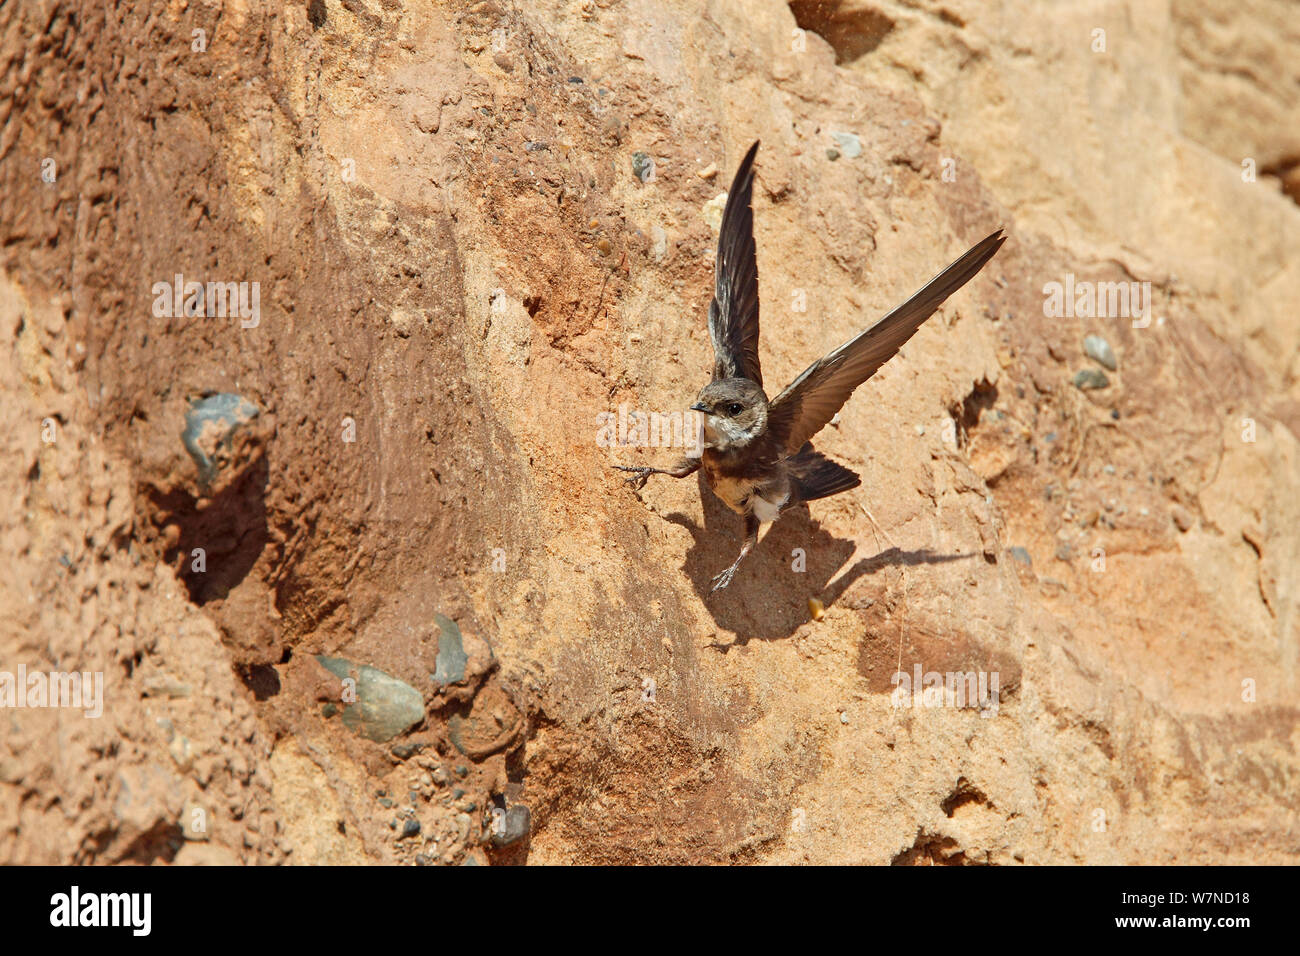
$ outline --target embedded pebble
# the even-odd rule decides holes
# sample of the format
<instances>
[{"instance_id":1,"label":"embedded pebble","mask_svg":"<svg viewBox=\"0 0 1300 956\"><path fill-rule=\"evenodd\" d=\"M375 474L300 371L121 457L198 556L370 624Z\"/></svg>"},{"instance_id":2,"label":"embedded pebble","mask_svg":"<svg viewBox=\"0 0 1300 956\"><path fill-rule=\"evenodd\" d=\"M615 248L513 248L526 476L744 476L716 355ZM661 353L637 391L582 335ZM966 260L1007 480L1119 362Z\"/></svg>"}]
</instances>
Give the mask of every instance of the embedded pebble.
<instances>
[{"instance_id":1,"label":"embedded pebble","mask_svg":"<svg viewBox=\"0 0 1300 956\"><path fill-rule=\"evenodd\" d=\"M182 433L182 443L198 467L200 483L206 486L213 482L219 469L220 452L230 447L235 432L259 415L260 409L239 395L228 393L218 393L192 403L185 416L185 427Z\"/></svg>"},{"instance_id":2,"label":"embedded pebble","mask_svg":"<svg viewBox=\"0 0 1300 956\"><path fill-rule=\"evenodd\" d=\"M1092 390L1108 388L1110 382L1105 373L1097 369L1081 369L1073 378L1073 385L1080 390Z\"/></svg>"},{"instance_id":3,"label":"embedded pebble","mask_svg":"<svg viewBox=\"0 0 1300 956\"><path fill-rule=\"evenodd\" d=\"M522 803L509 807L501 821L493 826L490 841L494 847L503 847L515 843L527 836L530 831L531 821L530 809Z\"/></svg>"},{"instance_id":4,"label":"embedded pebble","mask_svg":"<svg viewBox=\"0 0 1300 956\"><path fill-rule=\"evenodd\" d=\"M724 192L705 203L702 209L702 216L705 222L715 231L720 231L722 219L727 199L727 193Z\"/></svg>"},{"instance_id":5,"label":"embedded pebble","mask_svg":"<svg viewBox=\"0 0 1300 956\"><path fill-rule=\"evenodd\" d=\"M640 182L645 183L655 181L655 164L653 158L648 154L642 151L633 152L631 164L633 173Z\"/></svg>"},{"instance_id":6,"label":"embedded pebble","mask_svg":"<svg viewBox=\"0 0 1300 956\"><path fill-rule=\"evenodd\" d=\"M667 235L665 230L660 226L656 225L651 228L651 252L652 256L656 262L662 262L666 256L667 252Z\"/></svg>"},{"instance_id":7,"label":"embedded pebble","mask_svg":"<svg viewBox=\"0 0 1300 956\"><path fill-rule=\"evenodd\" d=\"M1098 335L1091 334L1085 337L1083 344L1085 354L1112 372L1117 370L1117 361L1114 353L1107 340Z\"/></svg>"},{"instance_id":8,"label":"embedded pebble","mask_svg":"<svg viewBox=\"0 0 1300 956\"><path fill-rule=\"evenodd\" d=\"M435 620L440 630L437 656L435 660L435 672L432 678L435 683L444 685L456 682L464 679L468 657L464 649L461 631L454 621L441 614L434 614Z\"/></svg>"},{"instance_id":9,"label":"embedded pebble","mask_svg":"<svg viewBox=\"0 0 1300 956\"><path fill-rule=\"evenodd\" d=\"M345 705L342 717L344 725L360 735L381 743L391 739L423 720L425 716L423 696L415 688L369 665L356 665L344 659L319 655L315 658L325 669L341 680L352 678L355 672L356 702Z\"/></svg>"},{"instance_id":10,"label":"embedded pebble","mask_svg":"<svg viewBox=\"0 0 1300 956\"><path fill-rule=\"evenodd\" d=\"M840 132L832 131L830 135L835 142L840 153L847 159L857 158L862 152L862 147L860 139L857 135L849 132Z\"/></svg>"}]
</instances>

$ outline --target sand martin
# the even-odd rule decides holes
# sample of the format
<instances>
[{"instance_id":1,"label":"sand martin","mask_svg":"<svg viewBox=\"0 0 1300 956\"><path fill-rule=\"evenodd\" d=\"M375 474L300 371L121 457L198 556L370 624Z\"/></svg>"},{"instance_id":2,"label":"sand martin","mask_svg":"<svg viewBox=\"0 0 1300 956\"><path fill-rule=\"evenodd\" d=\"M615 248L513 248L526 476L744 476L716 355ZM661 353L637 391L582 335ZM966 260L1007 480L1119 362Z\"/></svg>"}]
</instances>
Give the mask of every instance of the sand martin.
<instances>
[{"instance_id":1,"label":"sand martin","mask_svg":"<svg viewBox=\"0 0 1300 956\"><path fill-rule=\"evenodd\" d=\"M860 485L859 475L815 451L809 441L837 414L853 391L893 357L940 305L978 273L1005 242L1001 229L979 242L901 305L862 332L811 365L771 401L764 392L758 353L759 298L751 200L755 158L759 143L755 141L742 160L727 198L718 244L714 296L709 308L708 325L715 357L711 382L700 391L692 409L704 414L704 445L699 458L686 458L671 468L614 466L634 474L626 481L639 490L652 473L684 478L703 467L711 491L745 519L746 539L735 562L712 579L712 591L727 587L743 559L756 544L761 523L774 521L789 506L837 494Z\"/></svg>"}]
</instances>

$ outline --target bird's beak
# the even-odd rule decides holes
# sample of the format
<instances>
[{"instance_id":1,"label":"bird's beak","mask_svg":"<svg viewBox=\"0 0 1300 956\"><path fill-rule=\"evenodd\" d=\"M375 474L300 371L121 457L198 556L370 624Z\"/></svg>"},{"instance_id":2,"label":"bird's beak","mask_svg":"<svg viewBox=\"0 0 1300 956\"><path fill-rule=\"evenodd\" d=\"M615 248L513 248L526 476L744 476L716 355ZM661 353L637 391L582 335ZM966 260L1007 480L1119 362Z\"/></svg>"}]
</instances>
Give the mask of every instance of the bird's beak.
<instances>
[{"instance_id":1,"label":"bird's beak","mask_svg":"<svg viewBox=\"0 0 1300 956\"><path fill-rule=\"evenodd\" d=\"M710 409L702 403L698 402L689 408L702 413L709 414Z\"/></svg>"}]
</instances>

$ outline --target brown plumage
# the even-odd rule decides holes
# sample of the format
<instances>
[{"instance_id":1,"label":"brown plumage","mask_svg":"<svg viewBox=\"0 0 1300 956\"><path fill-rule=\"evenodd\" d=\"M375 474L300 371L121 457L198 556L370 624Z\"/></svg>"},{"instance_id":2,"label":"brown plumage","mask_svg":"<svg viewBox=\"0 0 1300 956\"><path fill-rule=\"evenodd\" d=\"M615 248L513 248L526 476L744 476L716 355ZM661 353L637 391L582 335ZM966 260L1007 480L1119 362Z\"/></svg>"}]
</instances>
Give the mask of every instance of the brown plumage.
<instances>
[{"instance_id":1,"label":"brown plumage","mask_svg":"<svg viewBox=\"0 0 1300 956\"><path fill-rule=\"evenodd\" d=\"M902 304L867 329L811 365L770 402L764 392L758 353L759 301L751 200L757 145L755 141L742 160L729 193L719 235L714 296L709 309L708 327L715 354L712 381L702 390L692 408L705 414L705 441L701 459L686 459L669 469L615 466L635 474L627 480L639 489L654 472L682 478L702 467L711 490L729 507L746 517L746 540L736 561L713 579L713 590L728 586L741 561L755 545L760 523L774 520L792 503L826 497L858 486L859 475L814 451L810 441L835 415L855 389L892 358L941 304L979 272L1006 240L1000 230L983 239Z\"/></svg>"}]
</instances>

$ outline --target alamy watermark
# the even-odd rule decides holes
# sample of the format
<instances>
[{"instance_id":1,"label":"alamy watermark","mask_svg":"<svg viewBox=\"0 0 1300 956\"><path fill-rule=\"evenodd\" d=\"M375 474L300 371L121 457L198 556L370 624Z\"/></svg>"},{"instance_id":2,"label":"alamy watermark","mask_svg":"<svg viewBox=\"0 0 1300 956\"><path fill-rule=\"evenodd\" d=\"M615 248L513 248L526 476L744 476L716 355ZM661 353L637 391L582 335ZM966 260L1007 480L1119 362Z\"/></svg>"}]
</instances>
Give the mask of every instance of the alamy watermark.
<instances>
[{"instance_id":1,"label":"alamy watermark","mask_svg":"<svg viewBox=\"0 0 1300 956\"><path fill-rule=\"evenodd\" d=\"M103 705L104 673L100 672L27 671L26 666L20 664L16 673L0 670L0 708L33 708L62 707L82 709L86 718L97 718L102 715Z\"/></svg>"},{"instance_id":2,"label":"alamy watermark","mask_svg":"<svg viewBox=\"0 0 1300 956\"><path fill-rule=\"evenodd\" d=\"M1043 286L1044 301L1043 312L1047 318L1073 317L1088 318L1132 318L1134 328L1147 328L1151 323L1151 285L1150 281L1136 282L1097 282L1077 279L1073 273L1067 273L1064 282L1050 281Z\"/></svg>"},{"instance_id":3,"label":"alamy watermark","mask_svg":"<svg viewBox=\"0 0 1300 956\"><path fill-rule=\"evenodd\" d=\"M152 309L153 315L158 318L172 318L182 316L202 316L219 318L239 316L242 329L256 328L260 323L260 284L256 281L227 282L211 281L205 283L185 280L181 273L176 273L172 282L162 281L155 282L150 291L155 297Z\"/></svg>"},{"instance_id":4,"label":"alamy watermark","mask_svg":"<svg viewBox=\"0 0 1300 956\"><path fill-rule=\"evenodd\" d=\"M895 688L890 697L894 708L937 708L941 707L978 709L982 718L996 717L999 708L1000 688L999 672L972 671L966 672L924 672L918 662L910 675L901 669L892 676L890 682Z\"/></svg>"},{"instance_id":5,"label":"alamy watermark","mask_svg":"<svg viewBox=\"0 0 1300 956\"><path fill-rule=\"evenodd\" d=\"M57 893L50 897L51 910L49 920L51 926L58 928L97 927L118 927L131 929L134 936L148 936L151 931L151 912L152 894L147 892L115 893L81 892L78 885L72 885L68 893Z\"/></svg>"},{"instance_id":6,"label":"alamy watermark","mask_svg":"<svg viewBox=\"0 0 1300 956\"><path fill-rule=\"evenodd\" d=\"M703 415L692 411L663 414L630 409L626 402L618 406L618 412L604 411L596 415L596 442L599 447L679 447L685 449L688 456L695 457L702 453Z\"/></svg>"}]
</instances>

